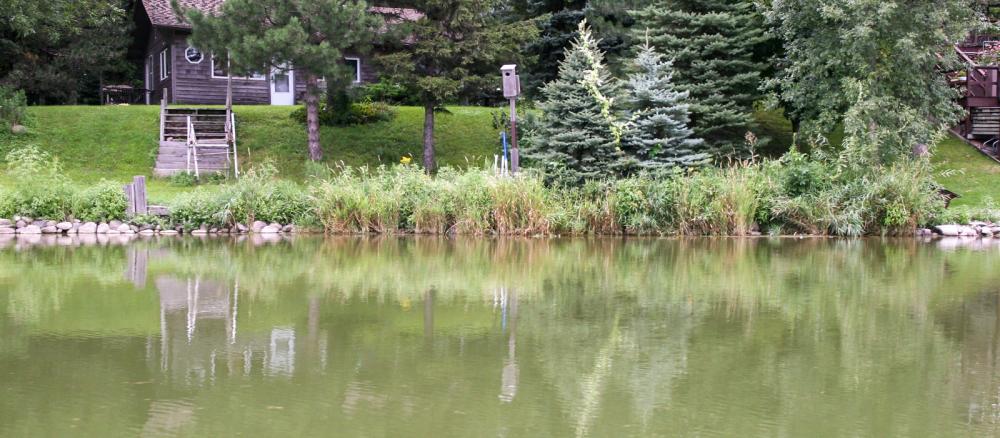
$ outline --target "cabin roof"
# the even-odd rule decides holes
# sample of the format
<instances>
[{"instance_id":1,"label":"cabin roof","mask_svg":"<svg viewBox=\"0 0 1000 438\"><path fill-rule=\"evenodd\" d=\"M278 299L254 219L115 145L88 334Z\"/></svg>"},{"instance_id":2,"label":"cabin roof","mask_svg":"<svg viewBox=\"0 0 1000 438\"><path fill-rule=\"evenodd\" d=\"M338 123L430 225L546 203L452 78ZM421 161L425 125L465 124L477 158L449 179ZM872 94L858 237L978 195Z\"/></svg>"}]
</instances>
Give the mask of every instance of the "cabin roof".
<instances>
[{"instance_id":1,"label":"cabin roof","mask_svg":"<svg viewBox=\"0 0 1000 438\"><path fill-rule=\"evenodd\" d=\"M142 3L153 26L189 29L191 25L176 15L171 5L171 0L142 0ZM370 7L372 12L391 17L388 21L415 21L424 15L415 9L405 8L383 7ZM219 14L225 0L177 0L182 9L195 9L212 14Z\"/></svg>"}]
</instances>

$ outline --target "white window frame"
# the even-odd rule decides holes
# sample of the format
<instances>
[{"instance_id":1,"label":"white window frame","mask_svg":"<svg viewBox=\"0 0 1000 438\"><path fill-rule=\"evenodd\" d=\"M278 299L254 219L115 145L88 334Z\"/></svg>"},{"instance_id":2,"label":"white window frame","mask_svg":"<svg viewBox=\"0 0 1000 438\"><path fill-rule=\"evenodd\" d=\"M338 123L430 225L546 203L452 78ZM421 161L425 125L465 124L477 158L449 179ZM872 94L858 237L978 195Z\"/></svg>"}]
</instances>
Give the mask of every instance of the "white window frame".
<instances>
[{"instance_id":1,"label":"white window frame","mask_svg":"<svg viewBox=\"0 0 1000 438\"><path fill-rule=\"evenodd\" d=\"M266 81L268 78L268 76L263 74L258 73L248 77L233 76L233 79L238 80L243 80ZM216 75L216 58L214 54L210 54L211 62L211 78L216 79L227 79L227 76L222 76Z\"/></svg>"},{"instance_id":2,"label":"white window frame","mask_svg":"<svg viewBox=\"0 0 1000 438\"><path fill-rule=\"evenodd\" d=\"M191 64L200 64L204 59L204 54L201 50L189 45L189 46L185 48L184 56L186 61ZM198 50L201 55L201 60L200 58L197 62L191 61L188 55L188 51L190 50L193 49Z\"/></svg>"},{"instance_id":3,"label":"white window frame","mask_svg":"<svg viewBox=\"0 0 1000 438\"><path fill-rule=\"evenodd\" d=\"M168 51L169 53L169 47L162 49L159 55L159 76L160 82L169 78L168 62L169 60Z\"/></svg>"},{"instance_id":4,"label":"white window frame","mask_svg":"<svg viewBox=\"0 0 1000 438\"><path fill-rule=\"evenodd\" d=\"M362 82L361 67L361 57L344 57L345 60L351 61L355 61L356 63L355 79L353 81L354 84L358 84Z\"/></svg>"}]
</instances>

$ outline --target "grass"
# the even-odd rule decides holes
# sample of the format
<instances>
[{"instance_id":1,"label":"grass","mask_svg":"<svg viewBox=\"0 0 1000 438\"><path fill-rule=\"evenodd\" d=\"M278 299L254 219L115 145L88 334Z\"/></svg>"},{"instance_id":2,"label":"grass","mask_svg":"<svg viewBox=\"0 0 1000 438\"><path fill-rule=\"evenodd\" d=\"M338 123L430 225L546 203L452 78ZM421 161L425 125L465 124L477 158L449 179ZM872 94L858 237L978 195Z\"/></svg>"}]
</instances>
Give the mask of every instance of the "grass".
<instances>
[{"instance_id":1,"label":"grass","mask_svg":"<svg viewBox=\"0 0 1000 438\"><path fill-rule=\"evenodd\" d=\"M997 197L992 190L1000 187L1000 164L986 156L957 137L950 136L935 148L933 161L939 174L937 178L938 182L946 188L962 196L951 204L959 206L982 207L990 203Z\"/></svg>"},{"instance_id":2,"label":"grass","mask_svg":"<svg viewBox=\"0 0 1000 438\"><path fill-rule=\"evenodd\" d=\"M35 144L60 159L67 176L77 182L89 182L107 179L124 183L136 175L151 176L158 144L159 107L154 106L29 107L31 134L0 141L0 158L13 148L26 144ZM350 166L374 165L399 162L402 156L411 155L415 163L422 160L422 139L423 108L398 106L395 120L361 126L343 127L324 127L321 131L325 161L330 164L343 163ZM305 177L306 133L304 126L290 119L289 115L297 107L239 106L235 108L238 119L238 143L242 167L268 160L275 164L283 176L300 181ZM498 148L498 135L492 127L492 108L476 107L449 107L448 111L437 115L437 159L440 164L455 165L480 164ZM149 179L150 200L163 202L190 188L173 186L165 179ZM0 186L16 183L0 175Z\"/></svg>"}]
</instances>

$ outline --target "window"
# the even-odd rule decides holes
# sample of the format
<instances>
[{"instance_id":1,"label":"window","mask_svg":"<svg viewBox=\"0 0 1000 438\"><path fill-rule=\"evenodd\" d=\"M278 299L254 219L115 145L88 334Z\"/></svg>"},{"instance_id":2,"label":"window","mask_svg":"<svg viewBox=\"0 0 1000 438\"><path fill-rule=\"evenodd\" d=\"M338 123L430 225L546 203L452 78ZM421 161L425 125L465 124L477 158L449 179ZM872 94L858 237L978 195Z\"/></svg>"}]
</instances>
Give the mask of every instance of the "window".
<instances>
[{"instance_id":1,"label":"window","mask_svg":"<svg viewBox=\"0 0 1000 438\"><path fill-rule=\"evenodd\" d=\"M169 48L165 48L160 52L159 57L159 62L160 80L164 80L168 78L170 73L169 56Z\"/></svg>"},{"instance_id":2,"label":"window","mask_svg":"<svg viewBox=\"0 0 1000 438\"><path fill-rule=\"evenodd\" d=\"M211 56L212 68L212 78L218 78L225 79L228 75L226 67L226 59L222 57L217 58L214 54ZM265 80L267 79L265 75L259 72L254 72L249 76L242 76L244 77L233 76L234 79L261 80Z\"/></svg>"},{"instance_id":3,"label":"window","mask_svg":"<svg viewBox=\"0 0 1000 438\"><path fill-rule=\"evenodd\" d=\"M354 77L353 82L358 83L362 82L361 71L361 62L360 58L350 57L345 57L345 63L350 67L354 68Z\"/></svg>"},{"instance_id":4,"label":"window","mask_svg":"<svg viewBox=\"0 0 1000 438\"><path fill-rule=\"evenodd\" d=\"M198 49L190 45L185 51L185 57L188 62L192 64L200 64L204 57L203 53Z\"/></svg>"}]
</instances>

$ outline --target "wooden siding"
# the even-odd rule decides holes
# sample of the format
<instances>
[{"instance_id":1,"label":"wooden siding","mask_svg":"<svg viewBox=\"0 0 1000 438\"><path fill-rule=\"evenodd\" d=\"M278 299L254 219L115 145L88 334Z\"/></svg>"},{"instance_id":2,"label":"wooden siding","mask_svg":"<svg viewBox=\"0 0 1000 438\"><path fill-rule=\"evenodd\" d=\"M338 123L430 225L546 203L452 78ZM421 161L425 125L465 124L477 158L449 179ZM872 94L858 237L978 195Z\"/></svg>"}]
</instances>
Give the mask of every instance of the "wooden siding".
<instances>
[{"instance_id":1,"label":"wooden siding","mask_svg":"<svg viewBox=\"0 0 1000 438\"><path fill-rule=\"evenodd\" d=\"M146 57L153 56L153 69L154 77L152 103L159 103L163 90L170 90L169 103L178 104L220 105L225 104L227 78L212 78L212 62L210 53L204 53L204 59L198 64L189 63L185 56L188 32L181 30L154 28L151 33ZM233 78L233 100L235 104L270 104L270 85L267 79L247 79ZM344 56L360 58L362 83L372 83L379 79L370 58L351 53ZM164 80L159 80L159 52L169 45L170 51L170 76ZM295 82L295 97L297 105L303 100L306 86L304 74L296 74L294 78Z\"/></svg>"}]
</instances>

